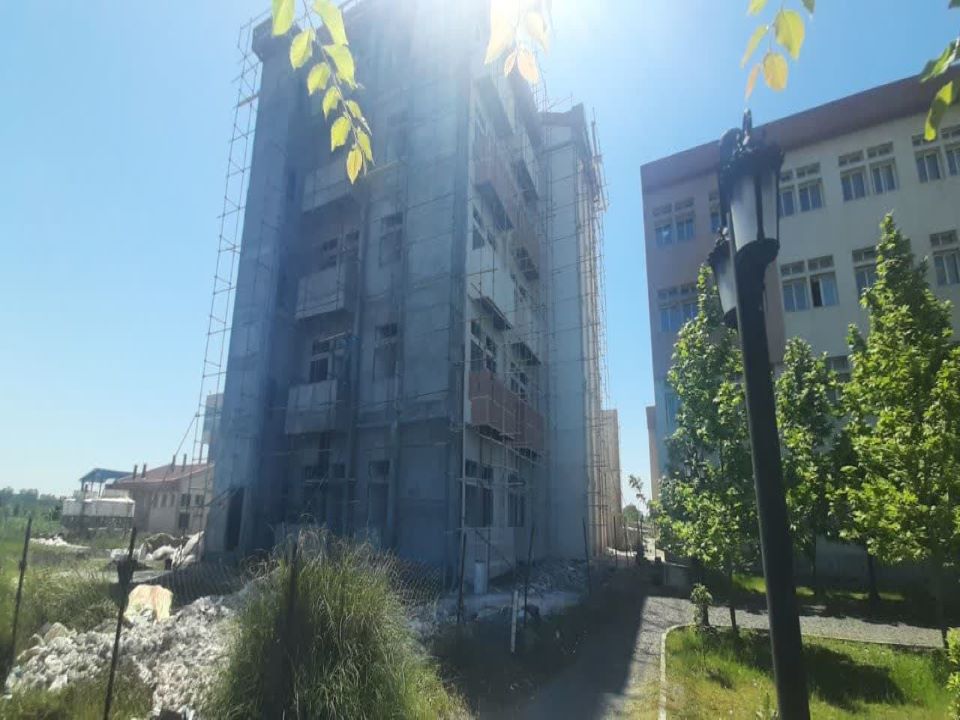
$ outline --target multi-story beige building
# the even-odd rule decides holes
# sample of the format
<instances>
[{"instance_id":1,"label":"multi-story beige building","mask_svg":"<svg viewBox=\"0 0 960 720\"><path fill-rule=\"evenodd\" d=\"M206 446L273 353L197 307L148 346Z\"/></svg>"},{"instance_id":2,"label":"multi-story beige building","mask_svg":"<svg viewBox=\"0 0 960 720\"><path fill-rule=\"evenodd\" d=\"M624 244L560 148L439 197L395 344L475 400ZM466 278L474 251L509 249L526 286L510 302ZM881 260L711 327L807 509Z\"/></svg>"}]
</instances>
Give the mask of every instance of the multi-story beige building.
<instances>
[{"instance_id":1,"label":"multi-story beige building","mask_svg":"<svg viewBox=\"0 0 960 720\"><path fill-rule=\"evenodd\" d=\"M818 353L826 352L841 377L848 372L847 328L852 322L866 330L866 315L859 305L859 293L875 279L875 248L883 215L891 210L918 258L929 258L929 283L939 297L952 301L954 328L960 327L960 108L948 110L938 140L927 144L922 138L926 111L936 87L908 78L838 100L759 127L786 152L780 179L780 253L767 275L767 316L774 364L781 360L783 339L798 336L807 340ZM655 394L655 405L647 410L653 497L659 496L659 480L668 462L663 440L673 432L677 400L666 380L678 329L696 310L695 283L698 269L712 247L720 219L717 191L718 144L711 142L644 165L641 170Z\"/></svg>"}]
</instances>

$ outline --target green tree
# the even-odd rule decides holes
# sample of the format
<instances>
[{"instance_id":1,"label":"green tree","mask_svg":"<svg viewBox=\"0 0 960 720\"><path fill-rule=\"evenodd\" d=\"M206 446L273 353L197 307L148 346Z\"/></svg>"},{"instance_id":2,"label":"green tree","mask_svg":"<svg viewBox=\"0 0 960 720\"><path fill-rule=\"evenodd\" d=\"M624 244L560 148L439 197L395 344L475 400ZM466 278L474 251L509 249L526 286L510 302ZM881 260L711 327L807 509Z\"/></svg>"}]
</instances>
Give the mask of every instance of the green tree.
<instances>
[{"instance_id":1,"label":"green tree","mask_svg":"<svg viewBox=\"0 0 960 720\"><path fill-rule=\"evenodd\" d=\"M626 525L633 526L637 526L640 521L640 513L636 505L632 504L629 504L623 508L623 518Z\"/></svg>"},{"instance_id":2,"label":"green tree","mask_svg":"<svg viewBox=\"0 0 960 720\"><path fill-rule=\"evenodd\" d=\"M836 483L834 443L837 429L838 409L835 401L838 385L836 374L827 367L826 355L815 357L808 342L800 338L791 338L786 345L782 373L776 383L777 418L783 449L783 467L792 534L795 545L811 561L814 591L819 593L816 545L818 536L832 534L831 500Z\"/></svg>"},{"instance_id":3,"label":"green tree","mask_svg":"<svg viewBox=\"0 0 960 720\"><path fill-rule=\"evenodd\" d=\"M757 523L742 379L741 355L736 334L724 326L719 301L710 270L704 266L700 271L698 281L698 315L683 326L678 337L668 381L676 393L679 403L675 431L667 441L669 463L662 487L657 519L663 544L673 552L693 558L706 567L724 572L728 581L731 624L737 630L732 576L756 558L757 550Z\"/></svg>"},{"instance_id":4,"label":"green tree","mask_svg":"<svg viewBox=\"0 0 960 720\"><path fill-rule=\"evenodd\" d=\"M943 577L945 567L955 564L960 548L960 346L953 344L948 302L937 300L926 282L926 263L914 264L909 244L888 214L881 223L882 234L877 249L877 281L860 300L868 313L869 331L865 339L853 325L850 329L852 377L844 396L857 468L849 471L861 476L849 498L855 532L864 539L869 551L885 562L921 561L929 565L937 603L938 621L946 643L946 631L943 614Z\"/></svg>"}]
</instances>

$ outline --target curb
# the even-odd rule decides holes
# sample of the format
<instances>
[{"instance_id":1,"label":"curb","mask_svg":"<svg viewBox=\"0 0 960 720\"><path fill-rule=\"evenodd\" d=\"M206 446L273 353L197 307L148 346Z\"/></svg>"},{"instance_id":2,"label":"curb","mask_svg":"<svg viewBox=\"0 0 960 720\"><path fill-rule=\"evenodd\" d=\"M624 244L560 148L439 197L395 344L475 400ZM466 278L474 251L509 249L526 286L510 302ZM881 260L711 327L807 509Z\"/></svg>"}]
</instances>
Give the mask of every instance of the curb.
<instances>
[{"instance_id":1,"label":"curb","mask_svg":"<svg viewBox=\"0 0 960 720\"><path fill-rule=\"evenodd\" d=\"M689 623L671 625L661 634L660 661L660 678L659 699L658 716L659 720L667 720L666 705L666 642L668 634L673 631L681 628L690 627Z\"/></svg>"}]
</instances>

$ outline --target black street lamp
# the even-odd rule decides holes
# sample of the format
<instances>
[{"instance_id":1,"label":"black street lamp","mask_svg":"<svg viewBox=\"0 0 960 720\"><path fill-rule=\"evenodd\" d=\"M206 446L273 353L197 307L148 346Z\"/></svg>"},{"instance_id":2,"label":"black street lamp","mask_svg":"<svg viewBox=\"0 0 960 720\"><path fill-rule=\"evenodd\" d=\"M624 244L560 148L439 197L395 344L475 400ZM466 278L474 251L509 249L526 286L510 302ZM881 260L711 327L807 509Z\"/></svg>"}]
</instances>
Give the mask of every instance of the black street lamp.
<instances>
[{"instance_id":1,"label":"black street lamp","mask_svg":"<svg viewBox=\"0 0 960 720\"><path fill-rule=\"evenodd\" d=\"M723 228L709 259L716 281L727 325L739 328L743 357L745 391L758 513L761 551L766 590L773 666L780 715L785 720L810 720L793 571L793 551L787 516L764 308L764 277L767 266L777 257L779 226L778 190L783 154L780 148L754 137L749 110L745 115L742 130L730 130L722 136L719 186Z\"/></svg>"}]
</instances>

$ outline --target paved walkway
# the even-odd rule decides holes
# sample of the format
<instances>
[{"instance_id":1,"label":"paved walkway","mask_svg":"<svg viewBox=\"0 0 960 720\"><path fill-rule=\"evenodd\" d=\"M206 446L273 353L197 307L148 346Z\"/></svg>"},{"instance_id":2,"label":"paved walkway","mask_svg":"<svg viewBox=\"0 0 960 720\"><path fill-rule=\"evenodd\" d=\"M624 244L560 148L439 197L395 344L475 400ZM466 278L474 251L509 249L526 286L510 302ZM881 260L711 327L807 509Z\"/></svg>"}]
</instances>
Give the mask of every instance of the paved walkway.
<instances>
[{"instance_id":1,"label":"paved walkway","mask_svg":"<svg viewBox=\"0 0 960 720\"><path fill-rule=\"evenodd\" d=\"M613 580L618 591L635 593L636 602L620 603L618 609L584 640L577 660L528 698L495 714L485 714L481 717L516 718L534 720L572 718L585 720L620 717L630 701L640 699L640 689L658 679L661 635L669 626L691 622L693 605L684 598L646 596L639 573L623 571ZM899 624L876 623L856 618L807 615L800 618L803 633L844 639L940 647L939 630ZM747 628L767 628L766 612L737 610L738 625ZM729 625L729 613L726 607L714 607L710 613L711 623L722 626ZM657 702L647 693L643 702Z\"/></svg>"}]
</instances>

